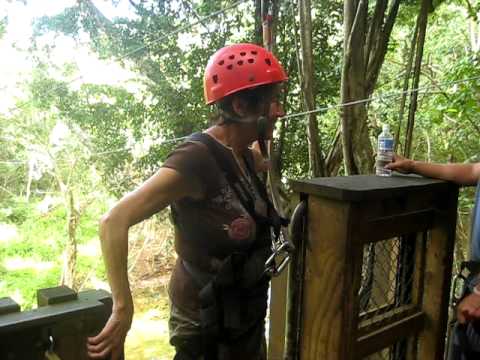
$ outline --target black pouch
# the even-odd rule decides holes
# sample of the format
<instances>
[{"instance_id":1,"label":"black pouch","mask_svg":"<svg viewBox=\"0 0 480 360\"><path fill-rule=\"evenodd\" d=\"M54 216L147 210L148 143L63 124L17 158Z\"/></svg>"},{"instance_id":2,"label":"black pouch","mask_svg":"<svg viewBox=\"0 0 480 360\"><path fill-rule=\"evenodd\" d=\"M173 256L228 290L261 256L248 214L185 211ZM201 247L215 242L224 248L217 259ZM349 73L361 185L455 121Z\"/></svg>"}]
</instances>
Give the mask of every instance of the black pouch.
<instances>
[{"instance_id":1,"label":"black pouch","mask_svg":"<svg viewBox=\"0 0 480 360\"><path fill-rule=\"evenodd\" d=\"M476 360L480 359L480 321L471 322L464 324L460 324L454 321L449 341L448 350L446 360ZM479 282L478 277L480 274L480 261L467 261L462 262L460 272L454 279L454 293L452 301L453 308L456 308L461 301L467 296L472 293L473 287ZM455 291L460 288L460 295L456 296ZM459 281L464 283L459 287Z\"/></svg>"}]
</instances>

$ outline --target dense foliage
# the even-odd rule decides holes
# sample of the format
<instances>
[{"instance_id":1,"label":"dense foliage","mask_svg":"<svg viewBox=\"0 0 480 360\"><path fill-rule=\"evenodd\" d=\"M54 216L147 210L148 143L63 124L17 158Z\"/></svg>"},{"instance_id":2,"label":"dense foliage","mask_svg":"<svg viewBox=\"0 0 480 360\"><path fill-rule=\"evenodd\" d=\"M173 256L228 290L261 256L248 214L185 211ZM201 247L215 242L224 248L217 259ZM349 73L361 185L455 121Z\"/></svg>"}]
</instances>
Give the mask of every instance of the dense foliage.
<instances>
[{"instance_id":1,"label":"dense foliage","mask_svg":"<svg viewBox=\"0 0 480 360\"><path fill-rule=\"evenodd\" d=\"M53 16L37 18L34 24L34 35L27 53L32 60L33 70L28 82L20 84L23 96L17 100L17 108L0 114L0 280L0 296L13 296L26 307L33 306L35 289L58 284L64 264L61 257L69 237L68 222L71 214L79 215L75 236L78 246L76 287L100 286L105 277L98 246L97 221L113 201L134 188L156 170L180 138L208 126L214 109L204 106L202 84L203 68L212 52L228 43L257 40L259 36L254 1L237 2L232 0L149 1L131 0L131 15L111 19L99 11L92 0L77 0L74 5ZM413 142L413 156L417 159L436 161L479 161L480 147L480 57L479 4L461 1L436 2L429 16ZM312 5L315 102L318 108L319 136L324 157L332 146L339 124L340 81L343 38L342 19L343 1L314 1ZM399 104L419 1L406 1L401 4L398 17L372 100L368 105L368 125L370 137L373 143L383 122L389 123L392 129L400 129L400 150L404 144L405 120L399 125ZM298 12L295 1L279 2L275 25L277 42L275 51L290 75L284 102L287 113L294 114L305 110L300 86ZM51 55L57 38L74 38L79 49L87 47L100 59L120 64L132 74L132 83L112 85L81 82L82 74L74 63L59 63ZM167 269L172 259L171 232L166 230L167 214L161 214L147 226L135 230L132 260L136 265L148 252L148 270ZM282 156L283 179L304 177L308 172L306 116L285 118L285 135ZM465 257L469 228L468 217L472 204L472 191L461 192L459 236L462 240L458 257ZM8 30L9 18L0 18L0 41Z\"/></svg>"}]
</instances>

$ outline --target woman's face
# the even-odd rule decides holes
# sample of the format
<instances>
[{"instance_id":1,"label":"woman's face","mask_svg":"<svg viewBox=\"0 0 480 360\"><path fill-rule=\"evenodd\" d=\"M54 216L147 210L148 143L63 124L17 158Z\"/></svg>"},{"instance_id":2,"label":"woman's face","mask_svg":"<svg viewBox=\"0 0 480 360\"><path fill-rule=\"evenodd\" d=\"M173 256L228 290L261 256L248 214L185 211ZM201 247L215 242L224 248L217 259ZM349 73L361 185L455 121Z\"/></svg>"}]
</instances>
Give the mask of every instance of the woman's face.
<instances>
[{"instance_id":1,"label":"woman's face","mask_svg":"<svg viewBox=\"0 0 480 360\"><path fill-rule=\"evenodd\" d=\"M278 118L284 116L285 114L281 100L283 98L281 85L276 85L271 94L258 105L255 111L248 111L248 107L246 102L240 98L234 98L232 101L233 110L242 118L242 132L253 140L259 139L260 135L266 140L271 140L273 137L273 133L275 128L275 124ZM265 126L264 133L259 135L259 127L257 121L263 116L265 123L260 126Z\"/></svg>"},{"instance_id":2,"label":"woman's face","mask_svg":"<svg viewBox=\"0 0 480 360\"><path fill-rule=\"evenodd\" d=\"M270 102L267 114L267 128L265 134L265 139L270 141L273 137L273 132L275 128L275 124L278 118L284 116L285 114L281 100L283 98L279 86L278 89L275 93Z\"/></svg>"}]
</instances>

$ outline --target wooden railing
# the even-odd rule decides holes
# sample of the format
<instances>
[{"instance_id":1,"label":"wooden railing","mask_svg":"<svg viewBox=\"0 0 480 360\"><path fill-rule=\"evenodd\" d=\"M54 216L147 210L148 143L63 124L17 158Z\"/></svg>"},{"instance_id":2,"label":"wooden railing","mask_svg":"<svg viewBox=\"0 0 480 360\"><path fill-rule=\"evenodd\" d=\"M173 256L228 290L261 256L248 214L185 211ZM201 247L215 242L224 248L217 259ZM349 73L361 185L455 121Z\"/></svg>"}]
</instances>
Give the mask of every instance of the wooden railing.
<instances>
[{"instance_id":1,"label":"wooden railing","mask_svg":"<svg viewBox=\"0 0 480 360\"><path fill-rule=\"evenodd\" d=\"M0 360L44 360L47 350L62 360L84 360L88 359L86 352L86 337L96 334L102 329L111 313L112 303L109 292L101 290L84 291L77 293L67 287L62 286L53 288L38 290L37 295L38 308L30 311L21 312L19 305L9 298L0 298Z\"/></svg>"},{"instance_id":2,"label":"wooden railing","mask_svg":"<svg viewBox=\"0 0 480 360\"><path fill-rule=\"evenodd\" d=\"M304 243L296 252L304 254L300 299L289 303L300 303L300 317L299 324L292 324L283 316L290 311L272 311L270 324L276 331L286 323L296 339L294 357L285 357L292 360L383 359L393 360L408 359L426 360L443 358L446 333L450 284L454 245L458 188L451 183L411 176L397 176L386 178L371 176L352 176L350 177L324 178L293 182L293 188L307 203L307 223ZM270 340L271 348L269 360L284 359L283 344L286 335ZM294 281L288 286L297 286Z\"/></svg>"}]
</instances>

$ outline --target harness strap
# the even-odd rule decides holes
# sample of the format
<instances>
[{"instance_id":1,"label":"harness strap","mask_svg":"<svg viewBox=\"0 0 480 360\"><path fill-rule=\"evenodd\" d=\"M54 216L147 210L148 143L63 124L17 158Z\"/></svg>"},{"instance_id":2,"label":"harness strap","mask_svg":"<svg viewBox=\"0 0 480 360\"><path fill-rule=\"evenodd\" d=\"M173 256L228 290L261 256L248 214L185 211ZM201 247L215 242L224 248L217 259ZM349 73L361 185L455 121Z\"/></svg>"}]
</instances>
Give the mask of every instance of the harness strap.
<instances>
[{"instance_id":1,"label":"harness strap","mask_svg":"<svg viewBox=\"0 0 480 360\"><path fill-rule=\"evenodd\" d=\"M269 278L265 273L265 260L272 254L270 239L263 230L272 226L277 238L282 225L289 224L286 220L279 217L268 197L265 185L261 182L253 168L253 157L243 156L249 172L260 195L267 204L268 216L263 216L256 213L254 198L239 180L237 174L232 167L232 162L220 144L208 135L201 133L193 133L188 140L200 142L207 146L209 152L225 175L228 183L245 209L255 221L261 230L256 236L260 236L246 253L234 253L224 259L220 267L214 272L202 271L196 261L192 262L188 259L183 259L182 264L199 288L200 316L205 360L216 360L218 356L218 345L229 328L235 333L242 332L258 321L258 317L266 314L268 283Z\"/></svg>"},{"instance_id":2,"label":"harness strap","mask_svg":"<svg viewBox=\"0 0 480 360\"><path fill-rule=\"evenodd\" d=\"M253 323L257 323L259 316L263 317L266 311L268 280L263 271L264 257L260 249L247 258L245 254L236 253L226 258L217 274L208 273L197 268L186 260L182 260L182 265L191 276L199 288L201 334L203 343L203 352L205 360L217 360L219 342L226 340L225 336L231 331L235 333L240 333L249 329Z\"/></svg>"},{"instance_id":3,"label":"harness strap","mask_svg":"<svg viewBox=\"0 0 480 360\"><path fill-rule=\"evenodd\" d=\"M197 141L202 143L208 147L210 153L214 158L221 169L225 174L228 182L242 204L256 222L260 224L264 224L273 227L276 241L279 237L281 227L289 225L289 220L279 216L268 196L265 185L260 179L254 169L253 158L244 155L243 159L260 195L267 205L267 218L255 212L254 201L247 190L243 188L241 183L235 173L231 168L229 160L216 141L210 135L198 132L191 135L189 139L192 141Z\"/></svg>"}]
</instances>

